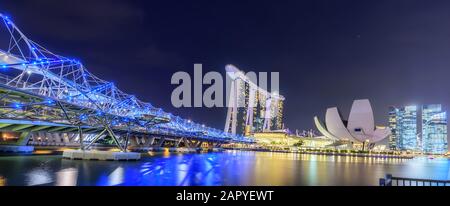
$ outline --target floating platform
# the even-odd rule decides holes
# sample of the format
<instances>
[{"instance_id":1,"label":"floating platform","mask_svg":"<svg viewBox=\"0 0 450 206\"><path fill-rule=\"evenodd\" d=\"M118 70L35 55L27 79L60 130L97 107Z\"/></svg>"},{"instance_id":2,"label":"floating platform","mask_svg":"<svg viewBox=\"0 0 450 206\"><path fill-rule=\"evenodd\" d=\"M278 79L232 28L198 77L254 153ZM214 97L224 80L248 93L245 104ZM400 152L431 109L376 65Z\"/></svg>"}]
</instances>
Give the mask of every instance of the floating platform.
<instances>
[{"instance_id":1,"label":"floating platform","mask_svg":"<svg viewBox=\"0 0 450 206\"><path fill-rule=\"evenodd\" d=\"M72 150L67 150L63 152L63 158L75 160L90 160L111 161L133 161L140 160L141 156L141 154L140 153L130 152L122 152L100 151L92 151Z\"/></svg>"},{"instance_id":2,"label":"floating platform","mask_svg":"<svg viewBox=\"0 0 450 206\"><path fill-rule=\"evenodd\" d=\"M222 148L214 148L213 147L212 152L223 152L226 150Z\"/></svg>"},{"instance_id":3,"label":"floating platform","mask_svg":"<svg viewBox=\"0 0 450 206\"><path fill-rule=\"evenodd\" d=\"M131 151L136 152L142 153L145 152L161 152L165 150L165 148L160 147L156 148L158 147L139 147L135 148L132 148Z\"/></svg>"},{"instance_id":4,"label":"floating platform","mask_svg":"<svg viewBox=\"0 0 450 206\"><path fill-rule=\"evenodd\" d=\"M0 153L6 153L23 154L30 154L34 152L34 147L32 146L16 146L4 145L0 145Z\"/></svg>"},{"instance_id":5,"label":"floating platform","mask_svg":"<svg viewBox=\"0 0 450 206\"><path fill-rule=\"evenodd\" d=\"M196 153L201 151L201 148L177 148L171 147L173 148L155 147L148 147L146 148L133 148L132 151L139 152L166 152L183 153Z\"/></svg>"},{"instance_id":6,"label":"floating platform","mask_svg":"<svg viewBox=\"0 0 450 206\"><path fill-rule=\"evenodd\" d=\"M170 153L171 152L184 153L196 153L200 151L202 149L200 148L169 148Z\"/></svg>"}]
</instances>

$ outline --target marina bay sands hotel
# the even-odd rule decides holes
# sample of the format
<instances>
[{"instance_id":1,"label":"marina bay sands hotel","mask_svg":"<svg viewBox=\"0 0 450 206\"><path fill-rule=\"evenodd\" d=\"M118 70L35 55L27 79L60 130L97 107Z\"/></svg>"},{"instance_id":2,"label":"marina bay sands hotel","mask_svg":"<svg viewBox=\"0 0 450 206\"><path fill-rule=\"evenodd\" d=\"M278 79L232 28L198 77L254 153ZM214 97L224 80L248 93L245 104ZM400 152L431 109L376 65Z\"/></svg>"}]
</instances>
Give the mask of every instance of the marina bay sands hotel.
<instances>
[{"instance_id":1,"label":"marina bay sands hotel","mask_svg":"<svg viewBox=\"0 0 450 206\"><path fill-rule=\"evenodd\" d=\"M225 127L225 132L229 132L233 134L241 133L245 136L250 136L256 133L261 133L273 131L279 131L284 129L283 120L283 105L285 98L279 94L279 91L269 92L264 88L255 84L256 76L253 80L242 71L232 65L227 65L226 69L227 73L232 79L231 88Z\"/></svg>"}]
</instances>

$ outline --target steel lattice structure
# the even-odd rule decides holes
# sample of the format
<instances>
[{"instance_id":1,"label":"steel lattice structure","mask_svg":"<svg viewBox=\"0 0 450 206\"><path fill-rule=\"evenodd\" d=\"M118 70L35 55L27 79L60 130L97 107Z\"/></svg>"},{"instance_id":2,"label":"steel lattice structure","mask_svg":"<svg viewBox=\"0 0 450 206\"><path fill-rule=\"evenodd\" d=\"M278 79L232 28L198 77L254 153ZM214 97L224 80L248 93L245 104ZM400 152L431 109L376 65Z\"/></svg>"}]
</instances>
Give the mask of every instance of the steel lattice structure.
<instances>
[{"instance_id":1,"label":"steel lattice structure","mask_svg":"<svg viewBox=\"0 0 450 206\"><path fill-rule=\"evenodd\" d=\"M102 128L93 142L97 140L104 134L108 134L113 137L118 147L122 150L126 150L128 142L120 143L119 137L114 133L118 131L137 132L170 135L174 136L212 140L252 142L252 140L239 136L234 135L187 120L169 113L122 91L113 83L101 79L89 72L81 62L55 54L46 49L25 36L8 16L0 14L2 25L0 29L0 75L0 118L35 120L76 125L81 135L83 127ZM84 140L80 140L82 149Z\"/></svg>"}]
</instances>

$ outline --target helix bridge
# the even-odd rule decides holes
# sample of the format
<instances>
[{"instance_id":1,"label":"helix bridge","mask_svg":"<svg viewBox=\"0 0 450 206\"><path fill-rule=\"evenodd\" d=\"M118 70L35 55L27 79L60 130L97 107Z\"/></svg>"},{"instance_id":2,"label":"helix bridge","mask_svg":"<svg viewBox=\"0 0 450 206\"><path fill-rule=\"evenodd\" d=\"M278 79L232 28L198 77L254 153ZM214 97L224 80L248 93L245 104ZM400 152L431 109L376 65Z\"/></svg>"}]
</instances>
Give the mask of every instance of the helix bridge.
<instances>
[{"instance_id":1,"label":"helix bridge","mask_svg":"<svg viewBox=\"0 0 450 206\"><path fill-rule=\"evenodd\" d=\"M95 143L106 136L111 137L118 148L123 151L127 149L129 142L139 143L139 139L154 137L172 139L179 142L187 141L191 143L212 142L223 144L236 142L241 143L253 143L252 139L239 135L235 135L176 116L139 99L120 90L114 83L103 80L91 73L87 69L80 61L64 57L53 53L25 36L8 16L0 14L2 23L0 27L0 130L31 134L48 133L71 134L71 139L79 141L81 149L88 149ZM130 139L137 139L137 141L130 141Z\"/></svg>"}]
</instances>

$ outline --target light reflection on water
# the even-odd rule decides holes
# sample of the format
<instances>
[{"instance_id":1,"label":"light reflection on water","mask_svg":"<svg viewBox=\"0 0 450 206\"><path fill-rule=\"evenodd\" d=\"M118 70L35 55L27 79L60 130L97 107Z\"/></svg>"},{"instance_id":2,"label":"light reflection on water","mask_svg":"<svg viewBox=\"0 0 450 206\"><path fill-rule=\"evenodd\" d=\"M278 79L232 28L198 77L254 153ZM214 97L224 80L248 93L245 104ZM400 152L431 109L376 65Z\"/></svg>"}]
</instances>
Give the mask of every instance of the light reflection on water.
<instances>
[{"instance_id":1,"label":"light reflection on water","mask_svg":"<svg viewBox=\"0 0 450 206\"><path fill-rule=\"evenodd\" d=\"M4 177L0 176L0 186L6 186L6 179Z\"/></svg>"},{"instance_id":2,"label":"light reflection on water","mask_svg":"<svg viewBox=\"0 0 450 206\"><path fill-rule=\"evenodd\" d=\"M78 172L79 171L75 168L69 168L65 169L60 170L62 171L56 172L56 186L77 186Z\"/></svg>"},{"instance_id":3,"label":"light reflection on water","mask_svg":"<svg viewBox=\"0 0 450 206\"><path fill-rule=\"evenodd\" d=\"M43 185L48 184L53 182L53 180L48 168L36 168L27 173L26 174L26 185L28 186L32 186Z\"/></svg>"},{"instance_id":4,"label":"light reflection on water","mask_svg":"<svg viewBox=\"0 0 450 206\"><path fill-rule=\"evenodd\" d=\"M0 182L9 185L20 185L33 186L37 185L78 186L90 185L105 186L200 186L231 185L235 186L244 185L261 185L265 186L294 185L378 185L378 179L388 173L395 176L430 179L449 180L449 160L444 158L430 159L426 158L402 159L332 156L299 154L228 151L223 153L193 154L182 154L166 153L143 158L141 161L133 162L74 161L61 159L57 156L40 156L0 157Z\"/></svg>"}]
</instances>

